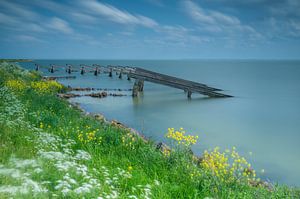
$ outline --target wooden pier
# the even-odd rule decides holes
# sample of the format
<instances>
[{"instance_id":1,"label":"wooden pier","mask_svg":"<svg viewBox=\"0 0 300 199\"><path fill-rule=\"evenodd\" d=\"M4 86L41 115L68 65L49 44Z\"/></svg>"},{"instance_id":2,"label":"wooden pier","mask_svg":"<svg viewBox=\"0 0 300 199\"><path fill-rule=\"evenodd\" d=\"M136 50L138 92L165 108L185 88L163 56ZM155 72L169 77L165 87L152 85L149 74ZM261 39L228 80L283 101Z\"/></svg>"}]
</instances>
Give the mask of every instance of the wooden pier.
<instances>
[{"instance_id":1,"label":"wooden pier","mask_svg":"<svg viewBox=\"0 0 300 199\"><path fill-rule=\"evenodd\" d=\"M135 69L129 71L128 76L132 78L137 79L136 80L133 87L133 91L132 95L137 96L139 92L143 91L144 83L144 81L147 81L172 87L184 90L186 93L187 91L187 98L191 98L192 93L198 93L211 97L232 97L232 96L224 94L215 91L223 91L220 89L216 88L207 86L207 85L179 78L151 71L140 68L133 68Z\"/></svg>"},{"instance_id":2,"label":"wooden pier","mask_svg":"<svg viewBox=\"0 0 300 199\"><path fill-rule=\"evenodd\" d=\"M208 86L205 84L200 83L179 78L159 73L137 67L121 66L114 66L110 65L106 66L101 66L97 64L94 64L91 66L84 64L80 64L80 68L79 70L82 76L86 73L87 69L95 75L100 75L100 73L108 73L109 77L113 77L113 72L116 72L116 75L118 75L119 79L123 79L123 75L127 75L127 80L131 81L131 78L135 79L135 82L133 86L132 93L132 97L137 97L139 92L143 92L144 88L144 82L146 81L163 85L183 90L187 93L187 97L191 99L192 93L198 93L209 97L216 98L233 97L230 95L220 93L221 89L216 88ZM62 67L50 64L51 68L47 69L53 74L59 68L64 68L66 72L70 74L78 71L70 64L66 64L66 67ZM39 70L39 66L40 65L36 64L36 70Z\"/></svg>"}]
</instances>

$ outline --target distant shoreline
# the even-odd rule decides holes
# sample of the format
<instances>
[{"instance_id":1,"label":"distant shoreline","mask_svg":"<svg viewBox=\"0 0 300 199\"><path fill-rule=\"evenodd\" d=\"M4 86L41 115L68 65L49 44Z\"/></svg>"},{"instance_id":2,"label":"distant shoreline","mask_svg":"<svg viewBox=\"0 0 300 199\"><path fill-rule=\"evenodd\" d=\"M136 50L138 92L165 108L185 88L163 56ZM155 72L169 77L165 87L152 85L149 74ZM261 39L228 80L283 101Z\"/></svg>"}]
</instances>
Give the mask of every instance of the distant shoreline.
<instances>
[{"instance_id":1,"label":"distant shoreline","mask_svg":"<svg viewBox=\"0 0 300 199\"><path fill-rule=\"evenodd\" d=\"M0 59L0 63L5 62L31 62L34 60L28 59Z\"/></svg>"}]
</instances>

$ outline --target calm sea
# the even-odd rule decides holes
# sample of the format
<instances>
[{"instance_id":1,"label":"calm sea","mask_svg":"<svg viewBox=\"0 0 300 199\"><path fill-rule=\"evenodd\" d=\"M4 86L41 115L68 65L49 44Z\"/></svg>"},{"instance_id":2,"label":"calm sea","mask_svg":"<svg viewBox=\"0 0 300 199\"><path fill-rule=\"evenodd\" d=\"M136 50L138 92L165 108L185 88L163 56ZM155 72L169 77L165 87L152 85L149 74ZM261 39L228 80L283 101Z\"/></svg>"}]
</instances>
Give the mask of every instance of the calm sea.
<instances>
[{"instance_id":1,"label":"calm sea","mask_svg":"<svg viewBox=\"0 0 300 199\"><path fill-rule=\"evenodd\" d=\"M200 154L206 149L211 149L218 146L224 149L235 146L239 152L249 160L257 171L264 169L264 173L259 174L263 179L290 185L300 186L300 75L300 61L221 60L91 60L35 60L42 65L55 64L59 65L72 64L78 67L80 64L121 65L136 66L171 75L207 84L207 85L223 89L225 93L235 96L234 98L212 99L196 94L192 94L192 100L188 100L184 91L151 83L145 83L143 95L136 99L130 97L131 92L124 92L130 96L122 97L109 97L101 99L86 97L75 98L70 100L79 103L88 112L104 114L108 119L116 119L129 126L137 129L147 136L157 141L165 141L165 135L168 127L178 128L183 127L190 134L199 135L199 141L193 148L195 153ZM60 81L64 84L76 87L117 88L132 88L134 80L128 81L125 77L121 80L116 76L110 79L106 73L96 77L90 73L82 76L78 74L76 79ZM25 67L34 68L31 63L21 63ZM65 71L61 70L53 75L66 75ZM49 73L44 70L45 74Z\"/></svg>"}]
</instances>

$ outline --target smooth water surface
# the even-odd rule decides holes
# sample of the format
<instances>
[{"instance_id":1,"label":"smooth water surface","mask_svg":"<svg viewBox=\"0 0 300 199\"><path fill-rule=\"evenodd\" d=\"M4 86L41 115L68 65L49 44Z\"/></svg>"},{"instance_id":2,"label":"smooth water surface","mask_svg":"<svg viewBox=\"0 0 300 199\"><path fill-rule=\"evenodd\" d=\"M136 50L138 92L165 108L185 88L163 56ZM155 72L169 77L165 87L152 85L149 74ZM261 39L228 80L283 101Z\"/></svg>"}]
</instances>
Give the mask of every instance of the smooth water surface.
<instances>
[{"instance_id":1,"label":"smooth water surface","mask_svg":"<svg viewBox=\"0 0 300 199\"><path fill-rule=\"evenodd\" d=\"M192 149L199 155L206 149L213 148L219 146L224 149L236 146L238 151L243 155L247 157L257 171L264 169L266 173L260 174L263 179L286 184L300 186L300 72L300 61L264 61L196 60L152 61L140 60L36 60L37 63L44 65L55 64L59 65L74 64L79 68L79 64L123 65L136 66L195 81L219 88L224 89L224 93L235 96L234 98L212 99L196 94L192 94L192 100L188 100L185 93L181 90L151 83L145 83L143 95L137 99L133 99L130 92L124 92L129 95L125 97L109 97L101 99L88 97L73 98L71 101L80 103L87 112L102 113L109 119L116 119L129 126L137 129L147 136L159 141L165 141L164 135L169 127L179 128L184 127L188 133L199 136L199 141ZM82 76L78 74L76 79L66 80L60 80L63 84L76 87L117 88L132 88L134 80L127 81L126 77L121 80L116 76L110 79L106 73L96 77L90 73ZM53 75L67 75L63 69ZM34 68L32 63L22 63L23 66ZM249 156L250 151L253 155Z\"/></svg>"}]
</instances>

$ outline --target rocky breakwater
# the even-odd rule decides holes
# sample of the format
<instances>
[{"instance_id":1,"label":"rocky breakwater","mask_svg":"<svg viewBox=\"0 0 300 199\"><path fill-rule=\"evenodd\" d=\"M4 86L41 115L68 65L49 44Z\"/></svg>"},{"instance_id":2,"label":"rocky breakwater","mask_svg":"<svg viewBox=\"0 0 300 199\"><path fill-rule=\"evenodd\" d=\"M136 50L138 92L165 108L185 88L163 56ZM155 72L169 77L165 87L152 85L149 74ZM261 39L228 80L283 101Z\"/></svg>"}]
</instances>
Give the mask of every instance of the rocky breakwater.
<instances>
[{"instance_id":1,"label":"rocky breakwater","mask_svg":"<svg viewBox=\"0 0 300 199\"><path fill-rule=\"evenodd\" d=\"M67 99L77 97L87 96L97 98L104 98L108 96L117 97L127 96L126 94L118 93L108 93L103 91L103 92L92 93L84 94L65 93L62 93L58 94L58 97Z\"/></svg>"}]
</instances>

